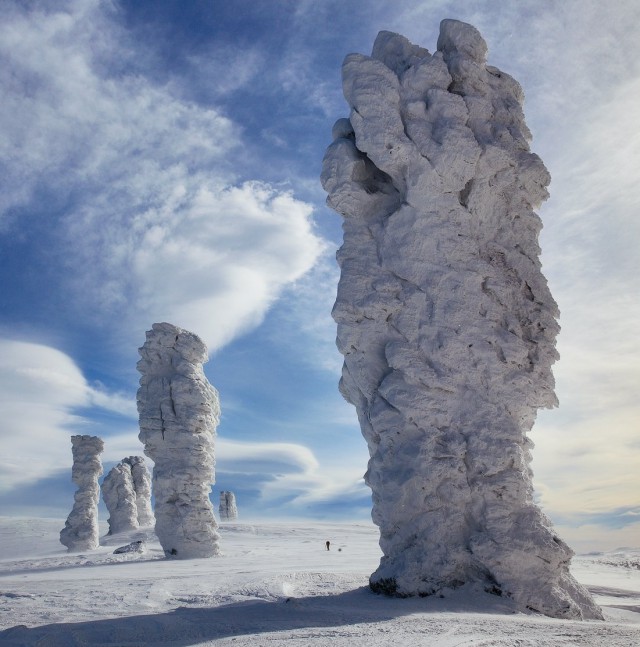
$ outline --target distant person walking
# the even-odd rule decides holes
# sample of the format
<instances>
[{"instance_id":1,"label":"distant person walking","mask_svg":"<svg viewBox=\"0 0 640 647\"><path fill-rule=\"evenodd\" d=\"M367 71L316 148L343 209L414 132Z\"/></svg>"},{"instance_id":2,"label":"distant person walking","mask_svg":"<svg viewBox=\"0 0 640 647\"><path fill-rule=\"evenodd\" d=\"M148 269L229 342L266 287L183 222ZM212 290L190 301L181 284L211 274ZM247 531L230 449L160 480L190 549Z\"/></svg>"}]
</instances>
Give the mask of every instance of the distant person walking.
<instances>
[{"instance_id":1,"label":"distant person walking","mask_svg":"<svg viewBox=\"0 0 640 647\"><path fill-rule=\"evenodd\" d=\"M326 542L326 550L329 551L330 549L330 542L328 539Z\"/></svg>"}]
</instances>

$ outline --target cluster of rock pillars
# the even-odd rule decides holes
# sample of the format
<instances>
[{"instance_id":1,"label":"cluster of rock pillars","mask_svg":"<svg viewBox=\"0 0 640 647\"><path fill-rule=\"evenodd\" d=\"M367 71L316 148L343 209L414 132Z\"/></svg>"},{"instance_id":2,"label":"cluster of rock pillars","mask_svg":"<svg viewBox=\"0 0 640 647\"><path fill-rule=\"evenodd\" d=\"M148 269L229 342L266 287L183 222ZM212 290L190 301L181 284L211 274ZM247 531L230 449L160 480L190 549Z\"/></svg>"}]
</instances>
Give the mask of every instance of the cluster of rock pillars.
<instances>
[{"instance_id":1,"label":"cluster of rock pillars","mask_svg":"<svg viewBox=\"0 0 640 647\"><path fill-rule=\"evenodd\" d=\"M100 490L109 513L109 535L155 526L155 532L167 556L179 558L208 557L219 553L217 525L209 495L214 479L214 439L220 413L217 391L206 380L202 365L207 359L207 350L202 340L194 334L167 323L159 323L146 333L146 341L139 350L141 357L138 366L141 376L137 399L140 428L139 438L143 444L145 454L154 461L153 478L154 510L151 505L152 480L142 456L126 457L109 471L100 488L99 479L103 472L100 456L104 448L104 442L98 437L84 435L72 436L72 480L78 487L74 497L74 505L59 539L71 551L83 551L97 548L99 544L98 509ZM234 493L223 490L220 499L220 519L235 520L238 514Z\"/></svg>"},{"instance_id":2,"label":"cluster of rock pillars","mask_svg":"<svg viewBox=\"0 0 640 647\"><path fill-rule=\"evenodd\" d=\"M556 405L551 366L556 359L557 309L541 270L538 237L542 224L534 209L546 198L549 175L540 158L529 150L530 135L522 113L523 93L515 79L486 63L487 46L476 28L458 21L444 20L434 54L396 34L381 31L369 56L350 54L343 64L343 89L352 113L336 122L321 174L329 205L344 217L344 242L337 255L341 276L333 315L338 325L337 343L345 361L339 390L355 407L371 455L365 478L373 493L373 520L379 527L383 557L369 584L374 591L400 596L426 596L470 583L512 599L518 607L564 618L603 618L600 610L568 571L572 552L533 501L529 431L539 408ZM208 350L197 335L163 322L148 330L137 367L141 374L137 403L143 452L153 460L154 511L151 507L151 480L142 456L125 457L105 478L101 490L110 515L110 534L154 525L165 555L179 558L210 557L219 553L217 525L209 495L214 475L214 438L220 415L218 395L203 373ZM99 437L73 436L73 479L79 490L60 540L71 550L88 550L98 546L97 508L103 444ZM219 518L229 520L238 517L234 494L221 492Z\"/></svg>"}]
</instances>

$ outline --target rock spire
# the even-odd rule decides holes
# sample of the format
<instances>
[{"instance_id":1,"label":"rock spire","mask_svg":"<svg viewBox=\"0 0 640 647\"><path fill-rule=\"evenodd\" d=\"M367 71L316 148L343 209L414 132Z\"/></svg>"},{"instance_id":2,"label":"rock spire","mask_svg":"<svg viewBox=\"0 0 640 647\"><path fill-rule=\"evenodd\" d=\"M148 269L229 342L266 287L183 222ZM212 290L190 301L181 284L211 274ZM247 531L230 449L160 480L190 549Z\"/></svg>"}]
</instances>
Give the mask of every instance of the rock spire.
<instances>
[{"instance_id":1,"label":"rock spire","mask_svg":"<svg viewBox=\"0 0 640 647\"><path fill-rule=\"evenodd\" d=\"M137 518L139 527L144 528L154 525L155 520L151 504L151 476L144 460L143 456L130 456L122 460L130 465L133 485L136 498Z\"/></svg>"},{"instance_id":2,"label":"rock spire","mask_svg":"<svg viewBox=\"0 0 640 647\"><path fill-rule=\"evenodd\" d=\"M207 359L207 347L197 335L167 323L156 323L146 334L146 341L139 351L141 358L137 365L141 376L137 399L140 430L139 437L144 446L144 453L154 461L153 478L153 489L155 500L156 533L167 556L179 558L208 557L219 553L217 526L209 496L214 477L214 439L220 413L217 392L206 379L202 365Z\"/></svg>"},{"instance_id":3,"label":"rock spire","mask_svg":"<svg viewBox=\"0 0 640 647\"><path fill-rule=\"evenodd\" d=\"M102 485L102 495L109 514L108 522L110 535L133 530L139 527L135 493L131 471L131 466L127 463L121 462L112 468L104 479Z\"/></svg>"},{"instance_id":4,"label":"rock spire","mask_svg":"<svg viewBox=\"0 0 640 647\"><path fill-rule=\"evenodd\" d=\"M230 491L220 491L219 515L220 519L228 521L236 520L238 517L238 513L235 494Z\"/></svg>"},{"instance_id":5,"label":"rock spire","mask_svg":"<svg viewBox=\"0 0 640 647\"><path fill-rule=\"evenodd\" d=\"M542 224L534 209L546 198L549 175L540 158L529 150L530 134L523 117L521 87L511 76L486 63L487 46L475 27L455 20L444 20L435 54L394 33L380 32L370 56L348 55L343 66L343 89L352 114L334 125L333 142L325 154L322 177L329 205L344 216L344 242L337 256L341 274L333 315L338 325L337 345L345 358L340 391L355 406L371 457L365 478L372 491L374 521L380 528L383 559L369 581L373 590L401 596L426 595L470 583L515 600L518 606L561 618L602 618L588 593L568 572L572 553L533 501L529 432L539 409L556 406L551 366L556 359L557 308L540 268L538 237Z\"/></svg>"},{"instance_id":6,"label":"rock spire","mask_svg":"<svg viewBox=\"0 0 640 647\"><path fill-rule=\"evenodd\" d=\"M74 505L60 534L60 542L67 547L70 552L75 552L96 549L99 545L98 506L100 491L99 478L103 472L100 456L104 448L104 443L99 437L86 435L75 435L71 437L73 462L72 471L72 481L79 487L74 495Z\"/></svg>"}]
</instances>

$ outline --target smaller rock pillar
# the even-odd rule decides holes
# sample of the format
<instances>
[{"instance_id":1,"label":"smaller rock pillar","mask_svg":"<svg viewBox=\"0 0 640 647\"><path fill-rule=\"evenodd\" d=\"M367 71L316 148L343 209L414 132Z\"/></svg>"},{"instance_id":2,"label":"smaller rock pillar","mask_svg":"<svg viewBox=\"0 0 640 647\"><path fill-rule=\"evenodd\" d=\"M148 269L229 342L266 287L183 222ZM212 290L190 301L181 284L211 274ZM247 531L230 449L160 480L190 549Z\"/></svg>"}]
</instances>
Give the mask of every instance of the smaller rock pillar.
<instances>
[{"instance_id":1,"label":"smaller rock pillar","mask_svg":"<svg viewBox=\"0 0 640 647\"><path fill-rule=\"evenodd\" d=\"M104 443L99 437L86 435L75 435L71 437L73 461L72 472L72 481L79 487L74 495L74 505L60 534L60 541L71 552L90 550L96 549L99 545L98 510L98 504L100 493L99 477L103 472L100 456L104 448Z\"/></svg>"},{"instance_id":2,"label":"smaller rock pillar","mask_svg":"<svg viewBox=\"0 0 640 647\"><path fill-rule=\"evenodd\" d=\"M136 497L137 517L139 526L143 528L155 525L155 520L151 504L151 476L144 460L143 456L131 456L124 459L122 463L128 463L131 468L131 472L134 490Z\"/></svg>"},{"instance_id":3,"label":"smaller rock pillar","mask_svg":"<svg viewBox=\"0 0 640 647\"><path fill-rule=\"evenodd\" d=\"M230 521L238 519L238 514L235 494L230 491L221 491L220 495L219 514L221 520Z\"/></svg>"},{"instance_id":4,"label":"smaller rock pillar","mask_svg":"<svg viewBox=\"0 0 640 647\"><path fill-rule=\"evenodd\" d=\"M131 470L129 463L121 462L109 471L102 484L102 496L110 515L108 521L110 535L133 530L139 527L135 493Z\"/></svg>"}]
</instances>

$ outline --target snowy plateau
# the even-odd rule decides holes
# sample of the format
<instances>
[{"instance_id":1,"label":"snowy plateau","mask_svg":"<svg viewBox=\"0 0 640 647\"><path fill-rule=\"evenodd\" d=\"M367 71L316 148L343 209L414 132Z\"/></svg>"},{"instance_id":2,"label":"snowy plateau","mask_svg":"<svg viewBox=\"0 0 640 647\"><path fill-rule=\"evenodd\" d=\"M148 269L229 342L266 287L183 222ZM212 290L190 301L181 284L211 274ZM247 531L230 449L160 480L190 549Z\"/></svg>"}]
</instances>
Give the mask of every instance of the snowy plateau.
<instances>
[{"instance_id":1,"label":"snowy plateau","mask_svg":"<svg viewBox=\"0 0 640 647\"><path fill-rule=\"evenodd\" d=\"M398 599L372 593L367 579L379 562L378 529L367 522L350 524L289 522L223 523L220 527L222 554L210 559L167 560L154 533L147 531L146 552L114 555L114 549L139 538L140 531L107 537L107 523L100 523L101 545L96 551L70 555L57 539L61 520L0 518L0 646L140 646L233 645L237 647L285 644L290 646L321 645L357 647L391 645L454 647L543 647L547 646L632 647L640 646L640 550L627 549L605 554L577 555L570 566L577 581L586 586L604 612L605 620L561 620L515 610L508 600L468 587L425 598ZM329 552L325 547L325 540L332 542Z\"/></svg>"}]
</instances>

